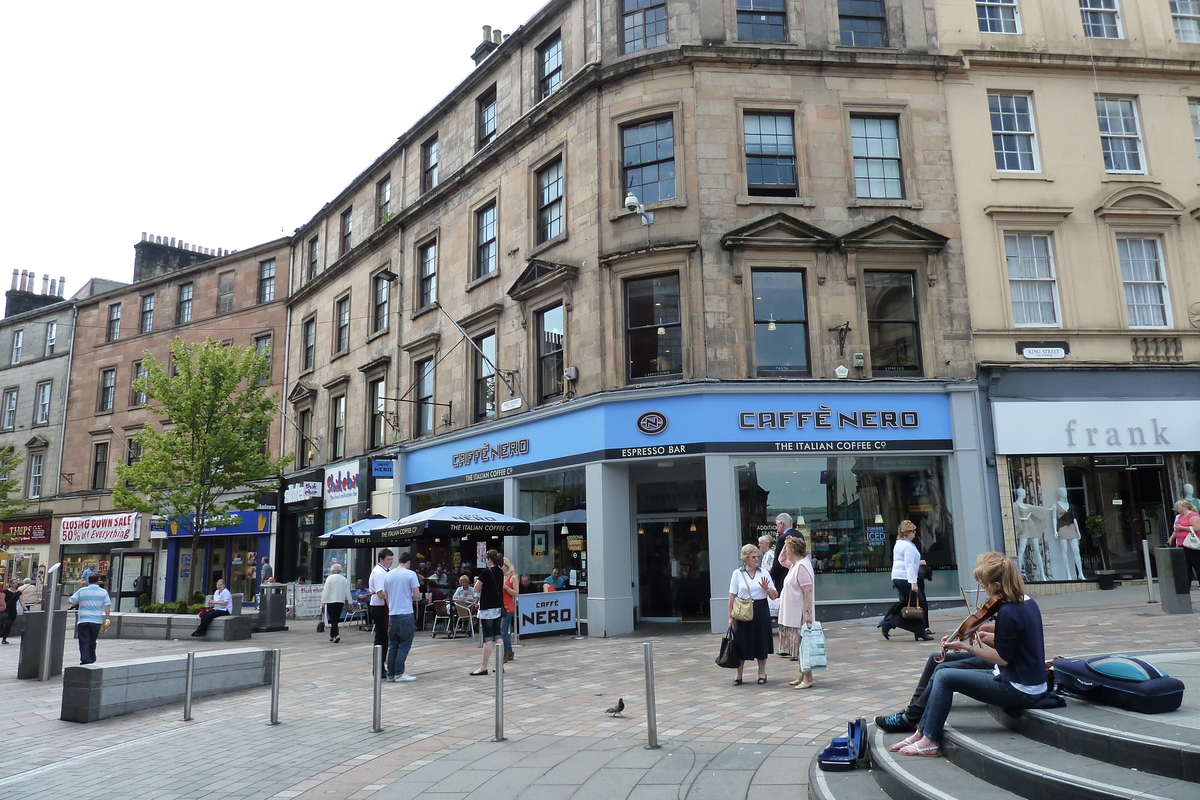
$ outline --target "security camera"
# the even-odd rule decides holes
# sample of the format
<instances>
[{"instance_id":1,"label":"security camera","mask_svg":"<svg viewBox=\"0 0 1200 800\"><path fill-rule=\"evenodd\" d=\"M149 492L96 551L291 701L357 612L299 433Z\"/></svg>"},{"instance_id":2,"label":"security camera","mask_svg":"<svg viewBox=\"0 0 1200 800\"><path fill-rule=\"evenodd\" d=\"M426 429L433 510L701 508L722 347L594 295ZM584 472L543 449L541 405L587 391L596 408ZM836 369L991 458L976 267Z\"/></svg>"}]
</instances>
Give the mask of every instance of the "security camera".
<instances>
[{"instance_id":1,"label":"security camera","mask_svg":"<svg viewBox=\"0 0 1200 800\"><path fill-rule=\"evenodd\" d=\"M641 207L641 204L637 196L630 191L625 198L624 205L627 210L631 212L638 212Z\"/></svg>"}]
</instances>

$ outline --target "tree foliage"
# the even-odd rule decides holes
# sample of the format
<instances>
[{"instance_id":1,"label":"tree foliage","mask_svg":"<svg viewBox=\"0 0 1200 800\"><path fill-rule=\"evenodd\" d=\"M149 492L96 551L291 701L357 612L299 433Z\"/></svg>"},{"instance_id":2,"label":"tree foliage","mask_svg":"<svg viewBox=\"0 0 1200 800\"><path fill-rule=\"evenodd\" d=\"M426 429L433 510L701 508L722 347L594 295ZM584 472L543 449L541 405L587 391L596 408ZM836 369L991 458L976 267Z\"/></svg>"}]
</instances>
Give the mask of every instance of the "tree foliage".
<instances>
[{"instance_id":1,"label":"tree foliage","mask_svg":"<svg viewBox=\"0 0 1200 800\"><path fill-rule=\"evenodd\" d=\"M24 460L23 456L12 443L0 448L0 520L6 519L14 514L19 513L28 507L28 503L21 497L22 487L22 482L19 477L19 470ZM11 537L0 534L0 544L8 543Z\"/></svg>"},{"instance_id":2,"label":"tree foliage","mask_svg":"<svg viewBox=\"0 0 1200 800\"><path fill-rule=\"evenodd\" d=\"M189 343L177 337L170 343L171 360L165 365L146 353L142 375L134 383L134 389L147 397L147 406L164 417L161 429L146 424L130 441L140 457L117 467L118 483L112 494L116 506L162 515L192 534L192 553L198 548L200 532L206 527L232 523L231 511L253 508L258 501L252 489L261 482L278 476L292 458L272 459L266 446L271 423L277 411L277 396L269 390L269 354L259 354L254 347L226 346L209 338L199 343ZM191 588L195 588L196 569L191 570Z\"/></svg>"}]
</instances>

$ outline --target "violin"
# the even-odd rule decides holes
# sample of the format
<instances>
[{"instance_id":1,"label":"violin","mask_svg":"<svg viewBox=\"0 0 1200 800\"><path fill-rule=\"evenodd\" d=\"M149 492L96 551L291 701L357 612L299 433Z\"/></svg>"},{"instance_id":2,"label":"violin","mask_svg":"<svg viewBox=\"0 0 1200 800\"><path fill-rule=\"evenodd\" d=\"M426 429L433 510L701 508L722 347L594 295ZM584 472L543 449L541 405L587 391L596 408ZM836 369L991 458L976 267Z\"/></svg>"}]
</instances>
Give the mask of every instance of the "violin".
<instances>
[{"instance_id":1,"label":"violin","mask_svg":"<svg viewBox=\"0 0 1200 800\"><path fill-rule=\"evenodd\" d=\"M944 663L947 653L946 643L965 640L974 637L982 626L995 616L1005 602L1005 598L1001 594L991 596L976 612L967 616L954 632L945 638L941 654L935 657L935 663Z\"/></svg>"}]
</instances>

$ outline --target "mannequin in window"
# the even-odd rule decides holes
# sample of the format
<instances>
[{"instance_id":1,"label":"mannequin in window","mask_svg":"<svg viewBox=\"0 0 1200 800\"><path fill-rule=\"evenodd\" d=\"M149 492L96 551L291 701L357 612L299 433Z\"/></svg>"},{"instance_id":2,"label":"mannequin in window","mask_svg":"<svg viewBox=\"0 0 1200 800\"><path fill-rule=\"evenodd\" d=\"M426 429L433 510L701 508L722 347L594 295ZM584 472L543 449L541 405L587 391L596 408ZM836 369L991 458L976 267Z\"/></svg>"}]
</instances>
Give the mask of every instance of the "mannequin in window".
<instances>
[{"instance_id":1,"label":"mannequin in window","mask_svg":"<svg viewBox=\"0 0 1200 800\"><path fill-rule=\"evenodd\" d=\"M1080 550L1080 533L1077 515L1067 499L1067 489L1059 488L1057 492L1059 498L1053 509L1056 516L1056 525L1055 536L1060 545L1067 574L1066 580L1084 580Z\"/></svg>"},{"instance_id":2,"label":"mannequin in window","mask_svg":"<svg viewBox=\"0 0 1200 800\"><path fill-rule=\"evenodd\" d=\"M1045 580L1046 573L1040 547L1045 528L1046 521L1054 510L1025 503L1026 489L1018 487L1015 493L1016 499L1013 505L1014 523L1019 544L1018 551L1018 562L1025 580ZM1034 566L1031 574L1025 574L1025 554L1031 547Z\"/></svg>"},{"instance_id":3,"label":"mannequin in window","mask_svg":"<svg viewBox=\"0 0 1200 800\"><path fill-rule=\"evenodd\" d=\"M1192 484L1184 484L1183 489L1183 499L1187 500L1196 506L1196 500L1194 497L1194 488Z\"/></svg>"}]
</instances>

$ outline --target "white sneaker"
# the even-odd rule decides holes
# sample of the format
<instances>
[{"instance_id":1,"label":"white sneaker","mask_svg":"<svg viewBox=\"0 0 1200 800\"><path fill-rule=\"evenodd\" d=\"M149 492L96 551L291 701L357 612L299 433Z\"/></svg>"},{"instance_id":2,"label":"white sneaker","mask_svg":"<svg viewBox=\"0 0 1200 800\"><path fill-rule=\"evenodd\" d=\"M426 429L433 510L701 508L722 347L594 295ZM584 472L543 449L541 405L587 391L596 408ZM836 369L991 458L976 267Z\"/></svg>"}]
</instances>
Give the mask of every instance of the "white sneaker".
<instances>
[{"instance_id":1,"label":"white sneaker","mask_svg":"<svg viewBox=\"0 0 1200 800\"><path fill-rule=\"evenodd\" d=\"M416 680L416 677L405 673L406 674L402 674L395 679L397 681L402 681L407 682Z\"/></svg>"}]
</instances>

